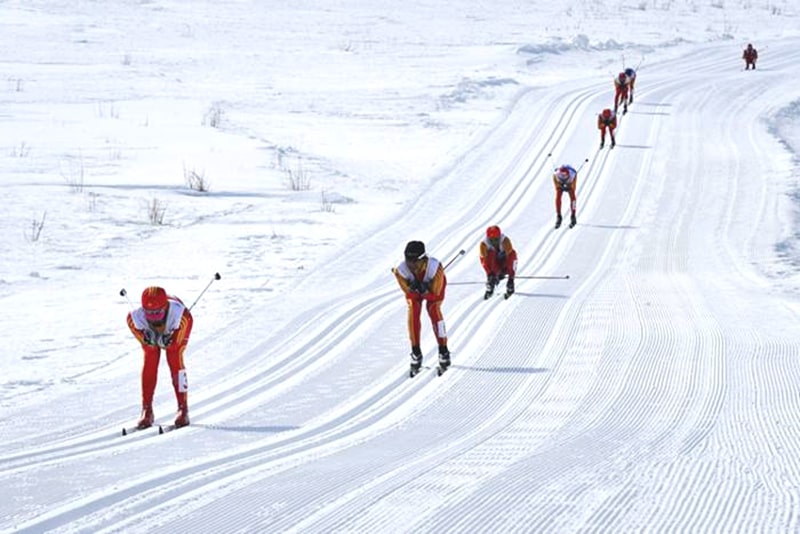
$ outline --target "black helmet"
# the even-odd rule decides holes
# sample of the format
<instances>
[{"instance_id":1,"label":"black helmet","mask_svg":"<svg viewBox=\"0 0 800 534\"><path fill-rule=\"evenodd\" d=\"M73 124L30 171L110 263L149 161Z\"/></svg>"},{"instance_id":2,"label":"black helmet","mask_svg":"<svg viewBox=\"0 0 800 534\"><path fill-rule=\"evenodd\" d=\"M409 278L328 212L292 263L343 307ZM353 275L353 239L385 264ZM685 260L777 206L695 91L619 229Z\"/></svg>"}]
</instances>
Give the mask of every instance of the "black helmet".
<instances>
[{"instance_id":1,"label":"black helmet","mask_svg":"<svg viewBox=\"0 0 800 534\"><path fill-rule=\"evenodd\" d=\"M423 242L419 241L409 241L405 248L405 260L408 262L413 262L425 257L425 246Z\"/></svg>"}]
</instances>

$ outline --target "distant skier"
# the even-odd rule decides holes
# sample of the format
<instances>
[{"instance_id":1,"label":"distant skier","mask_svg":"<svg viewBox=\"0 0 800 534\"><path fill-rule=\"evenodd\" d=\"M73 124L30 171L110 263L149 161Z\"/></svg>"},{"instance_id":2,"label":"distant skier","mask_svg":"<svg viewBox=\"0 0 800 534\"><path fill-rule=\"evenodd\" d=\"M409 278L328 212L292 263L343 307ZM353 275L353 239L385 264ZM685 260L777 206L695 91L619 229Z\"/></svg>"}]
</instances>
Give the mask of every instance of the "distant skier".
<instances>
[{"instance_id":1,"label":"distant skier","mask_svg":"<svg viewBox=\"0 0 800 534\"><path fill-rule=\"evenodd\" d=\"M577 224L576 215L576 209L577 203L576 198L577 176L577 172L571 165L562 165L560 168L556 169L553 175L553 181L556 193L555 204L557 218L555 228L559 228L562 223L562 193L567 192L570 198L570 204L571 218L569 227L572 228Z\"/></svg>"},{"instance_id":2,"label":"distant skier","mask_svg":"<svg viewBox=\"0 0 800 534\"><path fill-rule=\"evenodd\" d=\"M610 109L607 108L598 114L597 123L597 128L600 130L601 138L600 148L602 149L605 143L606 131L608 131L610 138L610 147L615 148L615 137L614 132L617 126L617 122L616 113Z\"/></svg>"},{"instance_id":3,"label":"distant skier","mask_svg":"<svg viewBox=\"0 0 800 534\"><path fill-rule=\"evenodd\" d=\"M421 312L424 301L439 348L439 365L442 372L450 366L450 353L447 346L448 341L445 323L440 307L445 297L445 291L447 282L443 266L440 261L426 254L424 242L419 241L409 241L404 252L405 258L394 271L398 283L405 295L408 307L407 316L408 332L411 345L411 377L420 371L423 356L420 346Z\"/></svg>"},{"instance_id":4,"label":"distant skier","mask_svg":"<svg viewBox=\"0 0 800 534\"><path fill-rule=\"evenodd\" d=\"M615 95L614 98L614 111L617 112L620 104L623 106L623 114L627 112L627 108L628 90L629 86L627 77L625 72L620 72L614 80Z\"/></svg>"},{"instance_id":5,"label":"distant skier","mask_svg":"<svg viewBox=\"0 0 800 534\"><path fill-rule=\"evenodd\" d=\"M485 238L480 242L479 247L480 262L487 276L486 291L483 298L489 298L493 293L499 281L507 277L505 298L515 293L515 274L517 262L517 254L509 237L502 233L499 226L494 225L487 228Z\"/></svg>"},{"instance_id":6,"label":"distant skier","mask_svg":"<svg viewBox=\"0 0 800 534\"><path fill-rule=\"evenodd\" d=\"M628 102L629 104L633 103L634 91L635 84L636 78L636 71L632 68L626 68L624 71L627 79L628 89Z\"/></svg>"},{"instance_id":7,"label":"distant skier","mask_svg":"<svg viewBox=\"0 0 800 534\"><path fill-rule=\"evenodd\" d=\"M127 323L131 331L143 349L144 358L141 376L142 400L142 414L136 426L141 429L151 427L155 421L152 405L157 379L161 348L165 349L167 361L171 373L178 409L174 423L176 427L189 426L189 421L187 397L188 385L183 359L183 355L188 343L193 324L193 317L181 300L173 296L168 296L164 288L154 286L144 289L141 298L141 307L131 311L127 317Z\"/></svg>"},{"instance_id":8,"label":"distant skier","mask_svg":"<svg viewBox=\"0 0 800 534\"><path fill-rule=\"evenodd\" d=\"M752 44L748 44L743 53L742 57L746 64L745 70L749 70L751 66L754 71L756 68L756 62L758 58L758 54L756 49L754 48Z\"/></svg>"}]
</instances>

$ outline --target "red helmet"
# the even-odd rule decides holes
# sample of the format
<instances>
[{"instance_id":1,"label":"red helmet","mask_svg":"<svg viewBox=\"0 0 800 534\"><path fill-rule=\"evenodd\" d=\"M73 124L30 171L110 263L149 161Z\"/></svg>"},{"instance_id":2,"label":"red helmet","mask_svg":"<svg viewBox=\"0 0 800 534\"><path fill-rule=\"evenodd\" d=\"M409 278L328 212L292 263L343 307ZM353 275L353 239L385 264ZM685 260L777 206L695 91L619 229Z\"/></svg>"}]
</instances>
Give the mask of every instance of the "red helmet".
<instances>
[{"instance_id":1,"label":"red helmet","mask_svg":"<svg viewBox=\"0 0 800 534\"><path fill-rule=\"evenodd\" d=\"M620 72L618 76L618 78L620 81L624 81L626 80L626 76L625 72Z\"/></svg>"},{"instance_id":2,"label":"red helmet","mask_svg":"<svg viewBox=\"0 0 800 534\"><path fill-rule=\"evenodd\" d=\"M562 176L569 176L569 170L567 166L562 166L558 169L558 173Z\"/></svg>"},{"instance_id":3,"label":"red helmet","mask_svg":"<svg viewBox=\"0 0 800 534\"><path fill-rule=\"evenodd\" d=\"M486 235L488 239L499 239L501 235L501 229L496 225L492 225L494 226L489 226L486 231Z\"/></svg>"},{"instance_id":4,"label":"red helmet","mask_svg":"<svg viewBox=\"0 0 800 534\"><path fill-rule=\"evenodd\" d=\"M602 112L602 116L604 119L608 119L611 117L611 113L612 114L610 109L604 109Z\"/></svg>"},{"instance_id":5,"label":"red helmet","mask_svg":"<svg viewBox=\"0 0 800 534\"><path fill-rule=\"evenodd\" d=\"M146 319L150 322L159 322L164 320L168 305L168 300L166 292L162 287L152 286L145 289L142 294L141 299L142 307L144 311Z\"/></svg>"}]
</instances>

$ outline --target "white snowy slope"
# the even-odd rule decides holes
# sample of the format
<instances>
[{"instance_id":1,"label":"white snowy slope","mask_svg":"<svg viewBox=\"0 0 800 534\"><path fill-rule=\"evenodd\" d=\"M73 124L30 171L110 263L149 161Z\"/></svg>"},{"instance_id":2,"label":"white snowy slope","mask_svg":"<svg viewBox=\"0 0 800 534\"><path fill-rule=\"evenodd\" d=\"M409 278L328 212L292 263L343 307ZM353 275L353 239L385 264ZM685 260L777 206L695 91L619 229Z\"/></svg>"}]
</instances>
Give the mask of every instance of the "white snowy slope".
<instances>
[{"instance_id":1,"label":"white snowy slope","mask_svg":"<svg viewBox=\"0 0 800 534\"><path fill-rule=\"evenodd\" d=\"M259 126L258 118L277 117L267 104L246 109L247 95L229 105L228 130L207 132L156 127L142 155L86 182L112 205L82 222L95 225L62 246L45 240L37 276L9 237L0 285L4 350L0 426L0 532L457 532L794 531L800 528L800 382L796 232L797 160L775 133L796 120L800 73L800 36L790 33L757 43L765 52L756 72L742 71L738 41L650 42L644 25L631 38L642 61L633 104L619 122L616 148L600 150L595 114L611 103L611 76L619 67L620 48L558 49L551 40L520 37L535 15L509 7L485 24L490 42L506 34L520 56L544 41L555 56L490 68L506 75L451 92L453 108L424 118L430 152L414 160L412 136L387 137L406 160L373 140L372 121L383 119L386 137L411 118L393 96L382 119L363 92L364 120L346 103L335 119L321 112L320 122L335 133L312 133L314 117L299 110L291 134L325 165L367 178L373 171L385 189L331 178L334 189L363 200L320 212L317 201L258 183L249 162L274 179L257 155L272 148L279 126ZM128 305L113 296L125 282L133 300L147 283L162 283L191 303L218 269L222 274L195 307L197 322L188 353L192 425L160 436L155 430L119 435L137 416L139 354L123 324ZM390 271L409 239L423 239L432 255L446 262L467 251L449 267L445 313L454 365L438 378L435 343L425 316L422 335L426 370L409 380L405 305ZM184 134L209 150L195 155L212 165L218 152L248 179L221 181L199 209L196 196L136 175L144 167L177 160L160 149ZM488 224L501 224L519 251L517 294L484 302L476 244ZM38 170L4 162L11 202L1 215L7 223L24 213L26 193L55 210L81 202L65 191L51 158L40 157ZM580 166L577 227L555 229L551 170L562 162ZM171 190L177 222L164 228L134 223L135 203L161 187ZM425 60L423 66L403 66L408 87L396 78L372 95L393 90L413 101L422 90L442 94L431 76L448 77ZM372 139L378 155L352 148L337 161L335 123L344 116L363 144ZM621 11L621 2L573 2L594 30ZM426 56L414 43L438 40L420 29L419 41L400 31L384 61ZM218 14L245 46L258 25L241 17L234 1ZM155 406L159 422L169 422L175 406L164 369ZM313 4L279 10L300 56L306 50L291 22ZM359 22L406 24L408 16L364 8ZM639 5L624 12L654 25L673 11ZM420 1L410 10L422 29L432 15L464 21ZM282 242L283 261L275 261L271 241L289 235L300 226L306 248ZM187 94L164 93L178 115L202 108ZM305 98L324 109L337 104L334 75L326 89ZM70 324L102 322L97 335L81 339ZM12 93L10 121L21 124L31 117ZM554 35L563 30L564 12L543 11ZM474 54L491 63L504 54L475 43ZM141 2L142 6L181 14L179 3ZM130 125L113 134L125 138L125 152L137 145ZM476 18L452 34L474 37L481 20ZM739 22L754 12L740 8L730 15ZM109 132L82 140L95 148ZM701 13L715 18L720 8L703 6ZM54 3L59 21L69 4ZM488 92L471 104L470 90ZM424 178L402 178L411 169ZM784 117L772 128L765 118Z\"/></svg>"}]
</instances>

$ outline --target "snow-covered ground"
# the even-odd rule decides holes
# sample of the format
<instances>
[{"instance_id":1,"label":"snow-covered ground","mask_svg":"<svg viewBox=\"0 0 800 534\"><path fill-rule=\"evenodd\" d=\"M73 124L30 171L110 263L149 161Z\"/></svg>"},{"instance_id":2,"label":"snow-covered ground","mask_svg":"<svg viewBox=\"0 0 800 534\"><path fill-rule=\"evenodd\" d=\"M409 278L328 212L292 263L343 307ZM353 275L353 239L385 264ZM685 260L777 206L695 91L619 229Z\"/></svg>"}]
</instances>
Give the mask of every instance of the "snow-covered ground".
<instances>
[{"instance_id":1,"label":"snow-covered ground","mask_svg":"<svg viewBox=\"0 0 800 534\"><path fill-rule=\"evenodd\" d=\"M0 185L0 338L0 532L451 532L795 531L800 529L800 190L800 7L790 0L645 0L325 2L19 0L0 2ZM119 436L139 416L141 351L124 323L129 304L147 285L160 284L193 306L195 325L187 355L192 426L160 436L154 430ZM449 269L445 313L454 365L442 378L431 368L410 381L404 300L390 272L410 239L424 240L431 254L446 261L467 250ZM517 296L484 302L477 244L489 224L500 224L520 254ZM639 67L635 101L621 121L616 149L599 151L595 114L612 103L612 77L625 66ZM584 163L579 179L577 228L555 230L551 170L560 163ZM155 409L159 423L171 422L176 407L164 361ZM745 72L740 55L748 41L760 50L758 70ZM423 317L425 363L433 367L437 351L429 323Z\"/></svg>"}]
</instances>

